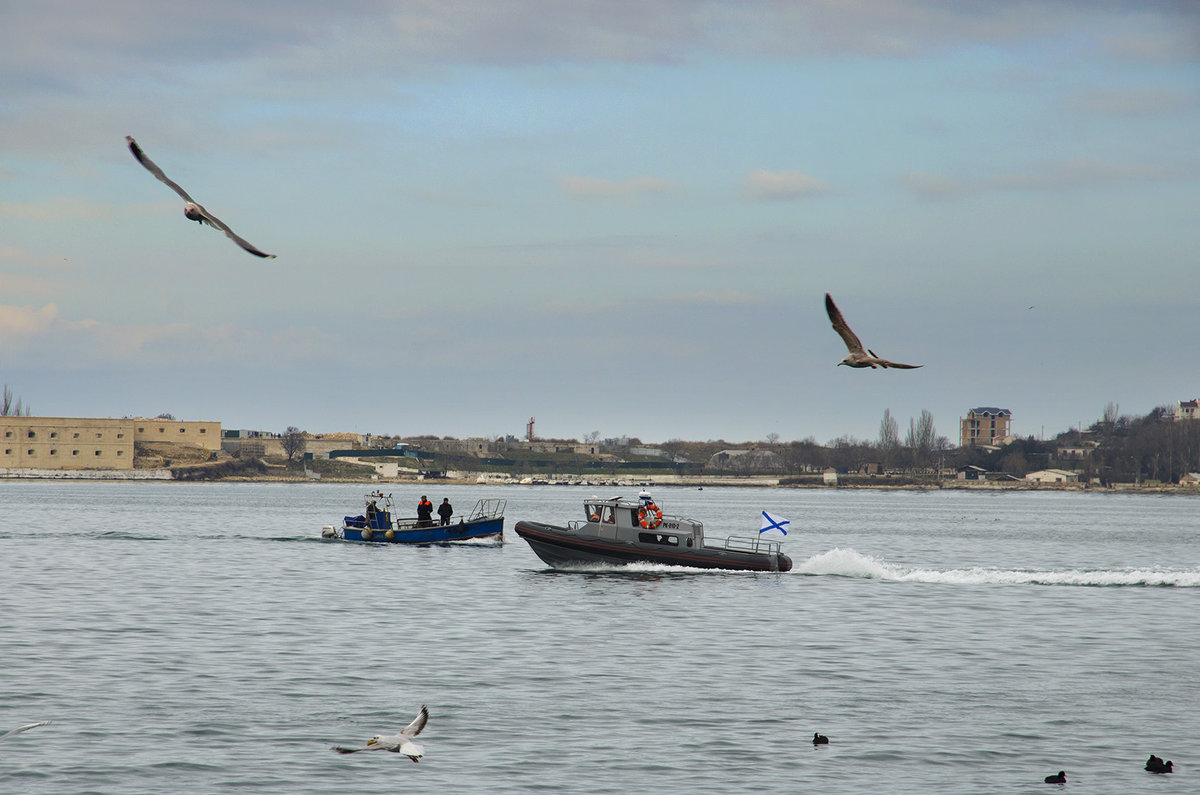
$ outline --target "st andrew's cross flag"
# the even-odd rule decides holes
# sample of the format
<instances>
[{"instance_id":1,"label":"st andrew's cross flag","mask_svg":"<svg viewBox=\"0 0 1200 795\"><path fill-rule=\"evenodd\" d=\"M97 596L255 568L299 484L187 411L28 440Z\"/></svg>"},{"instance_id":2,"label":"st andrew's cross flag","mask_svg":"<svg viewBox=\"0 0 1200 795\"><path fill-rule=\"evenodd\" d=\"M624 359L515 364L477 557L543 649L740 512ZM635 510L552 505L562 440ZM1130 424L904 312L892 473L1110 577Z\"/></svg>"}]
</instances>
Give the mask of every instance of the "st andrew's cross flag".
<instances>
[{"instance_id":1,"label":"st andrew's cross flag","mask_svg":"<svg viewBox=\"0 0 1200 795\"><path fill-rule=\"evenodd\" d=\"M762 523L760 529L760 535L768 532L777 531L786 537L787 531L786 526L790 524L789 520L769 514L765 509L762 513Z\"/></svg>"}]
</instances>

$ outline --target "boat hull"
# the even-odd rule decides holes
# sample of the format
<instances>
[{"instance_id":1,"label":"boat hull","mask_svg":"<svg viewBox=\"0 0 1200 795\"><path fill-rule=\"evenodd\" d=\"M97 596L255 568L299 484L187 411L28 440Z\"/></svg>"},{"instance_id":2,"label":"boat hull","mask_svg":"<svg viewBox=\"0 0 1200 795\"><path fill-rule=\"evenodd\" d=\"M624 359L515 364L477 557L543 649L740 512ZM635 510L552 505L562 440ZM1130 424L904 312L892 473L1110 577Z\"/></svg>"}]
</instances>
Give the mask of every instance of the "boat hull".
<instances>
[{"instance_id":1,"label":"boat hull","mask_svg":"<svg viewBox=\"0 0 1200 795\"><path fill-rule=\"evenodd\" d=\"M791 570L792 562L787 555L746 552L710 547L683 549L666 549L619 540L583 537L566 528L529 521L518 521L514 527L515 531L545 563L556 568L568 568L582 564L600 564L619 565L640 562L709 569L785 572Z\"/></svg>"},{"instance_id":2,"label":"boat hull","mask_svg":"<svg viewBox=\"0 0 1200 795\"><path fill-rule=\"evenodd\" d=\"M364 538L364 531L368 528L360 528L345 526L341 529L341 537L348 541L360 541L374 543L427 544L451 543L456 541L490 539L503 540L503 517L495 517L445 525L436 525L391 530L392 538L388 538L386 530L376 529L370 530L370 538Z\"/></svg>"}]
</instances>

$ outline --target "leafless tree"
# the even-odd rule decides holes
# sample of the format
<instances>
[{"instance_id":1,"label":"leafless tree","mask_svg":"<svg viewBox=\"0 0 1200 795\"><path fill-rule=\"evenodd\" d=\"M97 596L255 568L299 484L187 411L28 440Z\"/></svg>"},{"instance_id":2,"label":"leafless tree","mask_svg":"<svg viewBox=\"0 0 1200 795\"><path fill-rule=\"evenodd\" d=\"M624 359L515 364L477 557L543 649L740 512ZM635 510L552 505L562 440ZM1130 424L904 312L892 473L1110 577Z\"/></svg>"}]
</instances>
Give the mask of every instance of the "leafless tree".
<instances>
[{"instance_id":1,"label":"leafless tree","mask_svg":"<svg viewBox=\"0 0 1200 795\"><path fill-rule=\"evenodd\" d=\"M909 450L915 467L919 469L925 469L930 465L935 443L937 437L932 415L928 410L922 410L920 417L916 422L910 418L910 425L906 436L905 445Z\"/></svg>"},{"instance_id":2,"label":"leafless tree","mask_svg":"<svg viewBox=\"0 0 1200 795\"><path fill-rule=\"evenodd\" d=\"M288 426L281 438L281 444L285 453L289 460L294 460L304 452L306 445L306 436L305 432L294 426Z\"/></svg>"},{"instance_id":3,"label":"leafless tree","mask_svg":"<svg viewBox=\"0 0 1200 795\"><path fill-rule=\"evenodd\" d=\"M30 410L27 406L23 408L20 398L15 398L8 385L5 385L0 400L0 416L30 416Z\"/></svg>"},{"instance_id":4,"label":"leafless tree","mask_svg":"<svg viewBox=\"0 0 1200 795\"><path fill-rule=\"evenodd\" d=\"M890 409L885 409L881 422L877 447L882 464L886 467L892 463L899 445L898 426L895 420L890 413Z\"/></svg>"},{"instance_id":5,"label":"leafless tree","mask_svg":"<svg viewBox=\"0 0 1200 795\"><path fill-rule=\"evenodd\" d=\"M1106 406L1103 413L1103 419L1102 421L1108 424L1115 424L1119 416L1119 404L1110 401Z\"/></svg>"}]
</instances>

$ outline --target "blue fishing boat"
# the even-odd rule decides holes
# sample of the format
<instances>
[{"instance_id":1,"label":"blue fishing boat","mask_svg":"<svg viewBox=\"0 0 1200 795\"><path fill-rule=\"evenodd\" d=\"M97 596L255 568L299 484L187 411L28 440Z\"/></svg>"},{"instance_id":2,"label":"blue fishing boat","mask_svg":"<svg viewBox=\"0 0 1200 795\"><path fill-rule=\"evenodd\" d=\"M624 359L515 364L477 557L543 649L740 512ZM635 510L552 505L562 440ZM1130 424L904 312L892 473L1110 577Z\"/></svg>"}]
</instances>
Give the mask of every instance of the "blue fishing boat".
<instances>
[{"instance_id":1,"label":"blue fishing boat","mask_svg":"<svg viewBox=\"0 0 1200 795\"><path fill-rule=\"evenodd\" d=\"M341 526L327 525L322 528L322 538L378 543L423 544L443 544L464 541L490 541L503 544L503 525L506 499L480 499L469 513L450 517L448 523L442 524L436 519L396 518L392 495L377 491L366 494L364 513L353 516L345 516Z\"/></svg>"}]
</instances>

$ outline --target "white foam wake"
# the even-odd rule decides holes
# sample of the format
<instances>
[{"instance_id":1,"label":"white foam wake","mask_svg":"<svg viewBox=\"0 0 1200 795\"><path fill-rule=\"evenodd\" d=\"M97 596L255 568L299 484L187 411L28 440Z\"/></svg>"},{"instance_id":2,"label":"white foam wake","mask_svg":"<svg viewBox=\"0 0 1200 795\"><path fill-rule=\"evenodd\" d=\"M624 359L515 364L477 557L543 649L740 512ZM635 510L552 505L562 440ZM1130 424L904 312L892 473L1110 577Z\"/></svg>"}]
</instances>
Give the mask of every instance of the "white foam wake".
<instances>
[{"instance_id":1,"label":"white foam wake","mask_svg":"<svg viewBox=\"0 0 1200 795\"><path fill-rule=\"evenodd\" d=\"M1062 570L1010 570L981 567L943 570L899 567L870 556L862 555L851 549L835 548L796 565L795 572L813 575L830 575L899 581L956 584L1024 584L1094 586L1143 586L1200 587L1200 569L1138 569L1134 568L1093 570L1066 569Z\"/></svg>"}]
</instances>

